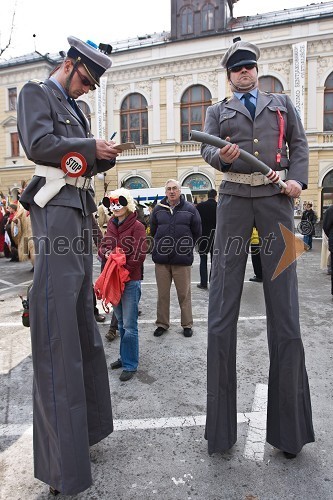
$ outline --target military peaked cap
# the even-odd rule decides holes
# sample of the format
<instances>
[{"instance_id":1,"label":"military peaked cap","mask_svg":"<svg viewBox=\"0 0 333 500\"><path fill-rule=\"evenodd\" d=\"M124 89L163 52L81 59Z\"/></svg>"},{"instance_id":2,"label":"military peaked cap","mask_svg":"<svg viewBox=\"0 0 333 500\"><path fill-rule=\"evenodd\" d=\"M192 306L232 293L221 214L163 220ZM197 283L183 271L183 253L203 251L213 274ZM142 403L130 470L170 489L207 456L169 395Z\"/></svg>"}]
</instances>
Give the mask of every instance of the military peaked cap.
<instances>
[{"instance_id":1,"label":"military peaked cap","mask_svg":"<svg viewBox=\"0 0 333 500\"><path fill-rule=\"evenodd\" d=\"M228 70L241 65L250 64L256 64L260 56L260 51L258 47L252 43L243 41L239 39L234 39L234 43L226 52L221 60L221 65Z\"/></svg>"},{"instance_id":2,"label":"military peaked cap","mask_svg":"<svg viewBox=\"0 0 333 500\"><path fill-rule=\"evenodd\" d=\"M73 36L69 36L67 39L70 46L67 56L84 65L88 73L91 77L95 84L99 86L99 80L103 73L113 64L109 56L99 50L95 44L84 42Z\"/></svg>"}]
</instances>

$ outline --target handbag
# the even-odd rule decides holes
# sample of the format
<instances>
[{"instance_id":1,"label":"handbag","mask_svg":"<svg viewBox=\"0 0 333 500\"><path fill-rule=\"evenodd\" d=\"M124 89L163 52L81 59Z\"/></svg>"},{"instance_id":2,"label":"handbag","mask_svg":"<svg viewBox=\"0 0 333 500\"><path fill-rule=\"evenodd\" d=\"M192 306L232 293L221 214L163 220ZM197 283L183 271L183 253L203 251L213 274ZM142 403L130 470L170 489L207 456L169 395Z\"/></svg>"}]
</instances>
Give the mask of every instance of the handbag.
<instances>
[{"instance_id":1,"label":"handbag","mask_svg":"<svg viewBox=\"0 0 333 500\"><path fill-rule=\"evenodd\" d=\"M26 299L22 296L20 294L20 296L22 303L23 308L22 317L22 322L23 326L28 327L30 327L29 307L29 293L32 286L32 284L28 287L27 291L27 295Z\"/></svg>"}]
</instances>

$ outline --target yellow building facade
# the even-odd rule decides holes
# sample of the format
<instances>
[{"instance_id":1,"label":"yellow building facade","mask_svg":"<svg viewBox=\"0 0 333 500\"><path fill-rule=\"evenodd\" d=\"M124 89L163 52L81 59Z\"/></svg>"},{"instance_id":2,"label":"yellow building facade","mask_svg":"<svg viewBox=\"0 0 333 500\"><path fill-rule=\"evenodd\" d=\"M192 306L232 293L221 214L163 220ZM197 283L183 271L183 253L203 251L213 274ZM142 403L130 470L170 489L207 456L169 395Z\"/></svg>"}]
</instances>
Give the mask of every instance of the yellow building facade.
<instances>
[{"instance_id":1,"label":"yellow building facade","mask_svg":"<svg viewBox=\"0 0 333 500\"><path fill-rule=\"evenodd\" d=\"M205 198L208 188L218 188L223 176L204 162L200 154L200 144L184 139L184 116L186 117L186 99L189 89L203 89L212 104L230 95L226 72L219 62L236 35L258 45L261 52L258 67L262 85L270 85L287 94L299 104L310 150L309 185L299 201L299 213L304 201L312 201L320 219L323 207L333 203L333 114L330 118L330 105L333 112L333 2L263 15L236 19L232 18L232 8L224 31L172 39L169 33L165 32L143 40L136 39L114 43L111 56L113 64L106 74L100 95L92 92L80 98L81 105L90 118L95 137L101 134L107 139L115 132L118 141L127 136L124 127L124 105L130 97L139 95L144 105L146 133L146 140L137 142L137 148L122 153L115 167L106 174L95 178L96 203L100 202L105 190L115 189L121 185L128 187L161 187L170 178L178 179L182 184L190 187L198 201ZM24 181L29 181L35 167L24 155L15 138L16 129L15 88L17 94L28 79L44 80L60 57L41 56L36 53L9 61L0 61L0 191L5 195L15 196ZM299 61L296 53L300 46L304 52L303 84L296 83L294 69ZM174 6L173 17L179 11L180 17L183 9L180 1ZM186 120L189 126L197 120ZM332 94L329 86L332 79Z\"/></svg>"}]
</instances>

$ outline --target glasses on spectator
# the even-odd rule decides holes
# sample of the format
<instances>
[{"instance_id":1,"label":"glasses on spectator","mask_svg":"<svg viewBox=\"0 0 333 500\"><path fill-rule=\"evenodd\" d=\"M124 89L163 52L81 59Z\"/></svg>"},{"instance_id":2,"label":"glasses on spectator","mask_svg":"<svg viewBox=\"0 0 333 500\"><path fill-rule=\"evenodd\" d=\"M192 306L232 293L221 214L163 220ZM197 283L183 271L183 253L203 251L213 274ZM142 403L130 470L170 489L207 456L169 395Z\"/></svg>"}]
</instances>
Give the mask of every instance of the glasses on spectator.
<instances>
[{"instance_id":1,"label":"glasses on spectator","mask_svg":"<svg viewBox=\"0 0 333 500\"><path fill-rule=\"evenodd\" d=\"M78 68L75 68L75 70L77 73L81 81L84 86L89 86L90 88L90 90L95 90L95 85L84 75L80 72Z\"/></svg>"},{"instance_id":2,"label":"glasses on spectator","mask_svg":"<svg viewBox=\"0 0 333 500\"><path fill-rule=\"evenodd\" d=\"M177 191L180 189L176 186L170 186L166 188L166 191Z\"/></svg>"},{"instance_id":3,"label":"glasses on spectator","mask_svg":"<svg viewBox=\"0 0 333 500\"><path fill-rule=\"evenodd\" d=\"M251 70L256 67L256 64L254 63L250 63L252 64L247 64L236 66L232 68L230 68L230 71L235 73L240 72L244 67L247 70Z\"/></svg>"}]
</instances>

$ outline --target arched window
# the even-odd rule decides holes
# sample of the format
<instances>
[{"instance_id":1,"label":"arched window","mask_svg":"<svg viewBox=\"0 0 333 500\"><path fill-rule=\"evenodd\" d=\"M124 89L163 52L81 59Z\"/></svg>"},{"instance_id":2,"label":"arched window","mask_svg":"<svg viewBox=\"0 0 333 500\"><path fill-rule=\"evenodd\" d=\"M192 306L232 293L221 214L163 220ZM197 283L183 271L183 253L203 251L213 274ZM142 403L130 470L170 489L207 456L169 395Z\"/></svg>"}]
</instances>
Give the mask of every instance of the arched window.
<instances>
[{"instance_id":1,"label":"arched window","mask_svg":"<svg viewBox=\"0 0 333 500\"><path fill-rule=\"evenodd\" d=\"M149 186L147 182L142 177L138 176L133 176L128 178L121 184L123 188L132 190L133 189L142 189L149 188Z\"/></svg>"},{"instance_id":2,"label":"arched window","mask_svg":"<svg viewBox=\"0 0 333 500\"><path fill-rule=\"evenodd\" d=\"M283 87L280 81L276 78L272 76L263 76L259 78L259 86L260 90L264 92L277 93L282 93L283 91Z\"/></svg>"},{"instance_id":3,"label":"arched window","mask_svg":"<svg viewBox=\"0 0 333 500\"><path fill-rule=\"evenodd\" d=\"M182 12L181 17L181 34L183 35L192 34L194 31L194 19L193 12L192 8L188 7L185 7Z\"/></svg>"},{"instance_id":4,"label":"arched window","mask_svg":"<svg viewBox=\"0 0 333 500\"><path fill-rule=\"evenodd\" d=\"M324 131L333 131L333 71L328 77L325 82L324 101Z\"/></svg>"},{"instance_id":5,"label":"arched window","mask_svg":"<svg viewBox=\"0 0 333 500\"><path fill-rule=\"evenodd\" d=\"M208 106L212 104L210 91L205 87L201 85L194 85L185 91L181 99L181 141L187 141L190 139L189 134L191 130L203 130L206 111Z\"/></svg>"},{"instance_id":6,"label":"arched window","mask_svg":"<svg viewBox=\"0 0 333 500\"><path fill-rule=\"evenodd\" d=\"M209 179L204 175L200 173L195 173L187 176L184 181L183 180L182 186L190 188L192 192L203 191L207 191L211 189L212 189L212 185Z\"/></svg>"},{"instance_id":7,"label":"arched window","mask_svg":"<svg viewBox=\"0 0 333 500\"><path fill-rule=\"evenodd\" d=\"M91 113L89 105L84 101L80 100L77 100L76 102L87 118L89 122L91 128Z\"/></svg>"},{"instance_id":8,"label":"arched window","mask_svg":"<svg viewBox=\"0 0 333 500\"><path fill-rule=\"evenodd\" d=\"M121 143L132 141L137 145L148 145L148 121L147 102L144 96L138 93L133 93L125 98L121 106L120 116L121 132Z\"/></svg>"},{"instance_id":9,"label":"arched window","mask_svg":"<svg viewBox=\"0 0 333 500\"><path fill-rule=\"evenodd\" d=\"M213 5L209 4L205 4L202 9L202 31L207 31L214 30L215 24L214 13L214 9Z\"/></svg>"},{"instance_id":10,"label":"arched window","mask_svg":"<svg viewBox=\"0 0 333 500\"><path fill-rule=\"evenodd\" d=\"M204 175L200 173L194 173L187 176L183 182L182 186L190 188L192 193L193 198L195 199L197 203L206 199L207 197L207 193L212 187L211 181Z\"/></svg>"}]
</instances>

